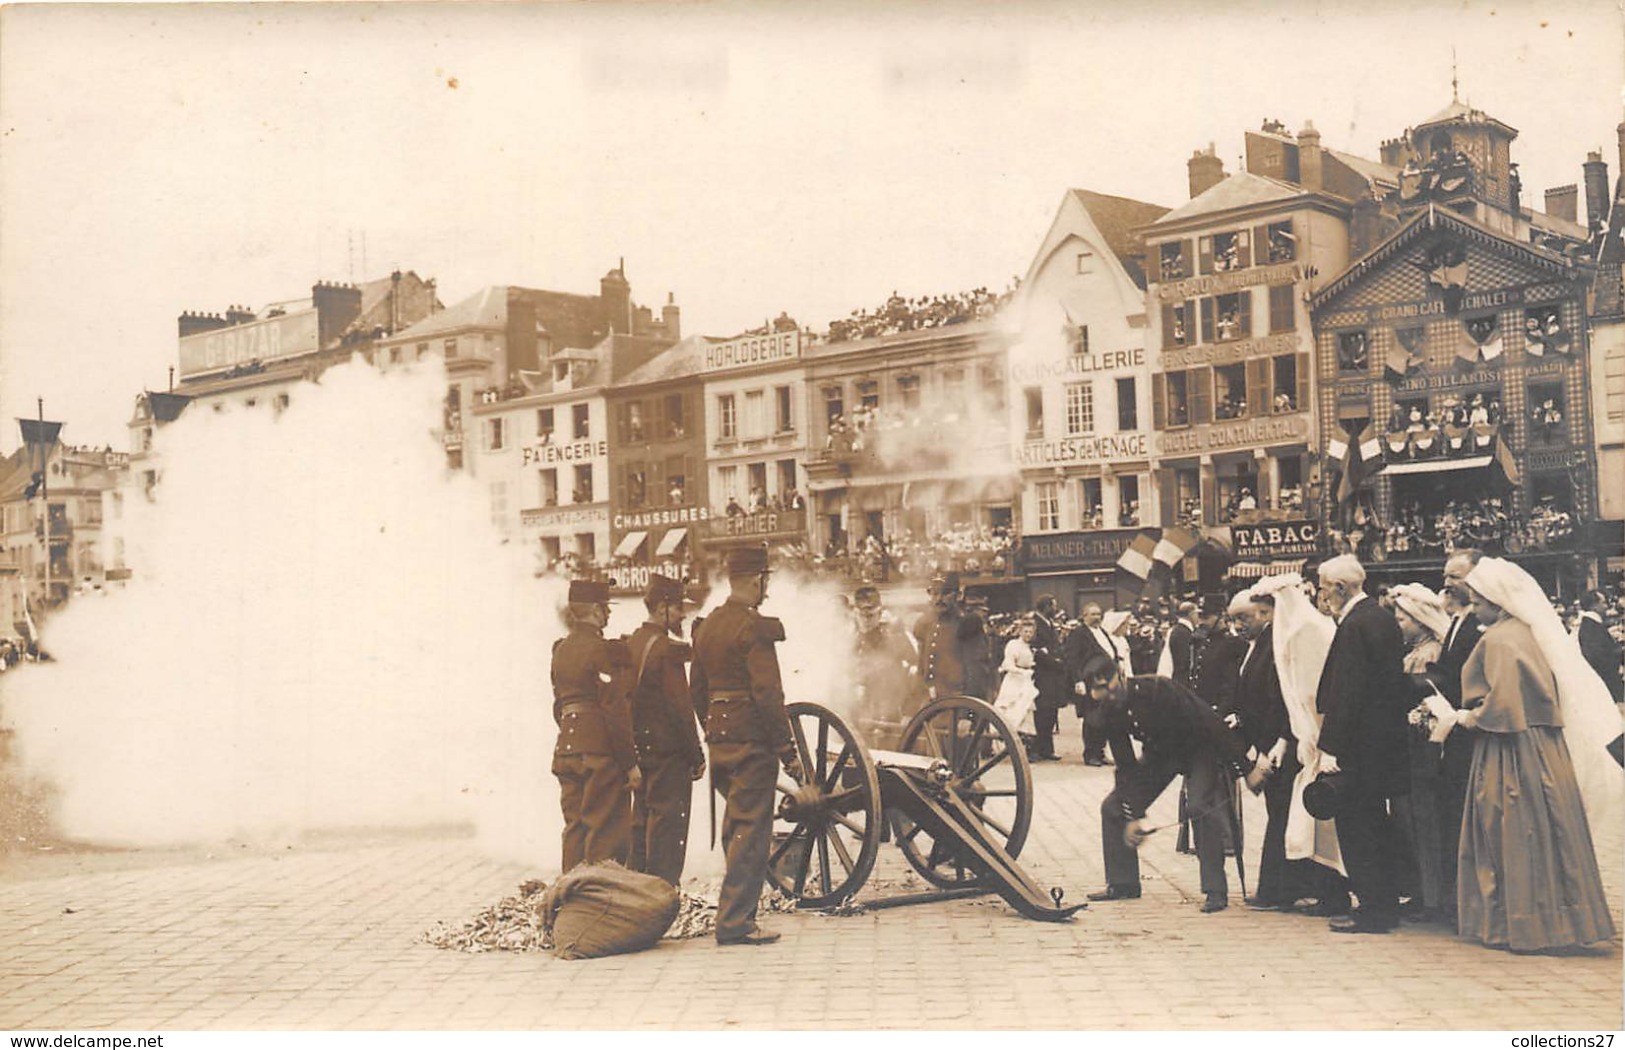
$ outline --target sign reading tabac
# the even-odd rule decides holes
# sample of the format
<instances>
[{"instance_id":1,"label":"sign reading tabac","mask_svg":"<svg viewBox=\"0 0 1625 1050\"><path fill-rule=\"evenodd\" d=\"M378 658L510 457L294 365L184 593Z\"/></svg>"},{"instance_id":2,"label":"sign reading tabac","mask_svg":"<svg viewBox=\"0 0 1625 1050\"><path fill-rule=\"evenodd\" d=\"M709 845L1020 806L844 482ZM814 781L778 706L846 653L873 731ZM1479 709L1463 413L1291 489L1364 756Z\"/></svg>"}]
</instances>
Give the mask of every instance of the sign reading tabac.
<instances>
[{"instance_id":1,"label":"sign reading tabac","mask_svg":"<svg viewBox=\"0 0 1625 1050\"><path fill-rule=\"evenodd\" d=\"M293 313L183 337L179 341L179 370L182 377L257 361L262 363L315 351L318 347L318 315L315 309Z\"/></svg>"},{"instance_id":2,"label":"sign reading tabac","mask_svg":"<svg viewBox=\"0 0 1625 1050\"><path fill-rule=\"evenodd\" d=\"M1245 525L1233 525L1231 529L1234 555L1239 560L1311 555L1318 552L1319 534L1317 522L1307 520L1288 520L1284 521Z\"/></svg>"},{"instance_id":3,"label":"sign reading tabac","mask_svg":"<svg viewBox=\"0 0 1625 1050\"><path fill-rule=\"evenodd\" d=\"M703 372L720 372L794 360L801 356L800 331L788 331L756 336L748 336L705 346Z\"/></svg>"}]
</instances>

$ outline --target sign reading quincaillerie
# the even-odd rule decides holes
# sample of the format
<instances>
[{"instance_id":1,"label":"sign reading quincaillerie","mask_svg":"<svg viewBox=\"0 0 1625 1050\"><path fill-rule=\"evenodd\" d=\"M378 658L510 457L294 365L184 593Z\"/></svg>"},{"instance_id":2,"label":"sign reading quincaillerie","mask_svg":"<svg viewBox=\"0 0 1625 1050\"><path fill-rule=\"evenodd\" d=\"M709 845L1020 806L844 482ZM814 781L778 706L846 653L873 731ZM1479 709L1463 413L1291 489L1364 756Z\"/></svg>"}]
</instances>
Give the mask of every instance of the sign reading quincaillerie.
<instances>
[{"instance_id":1,"label":"sign reading quincaillerie","mask_svg":"<svg viewBox=\"0 0 1625 1050\"><path fill-rule=\"evenodd\" d=\"M704 348L703 372L713 372L730 370L799 359L801 351L799 330L758 336L749 336L709 345Z\"/></svg>"},{"instance_id":2,"label":"sign reading quincaillerie","mask_svg":"<svg viewBox=\"0 0 1625 1050\"><path fill-rule=\"evenodd\" d=\"M1319 530L1317 523L1309 520L1288 520L1251 525L1233 525L1231 529L1234 555L1238 559L1258 559L1315 554L1318 550Z\"/></svg>"},{"instance_id":3,"label":"sign reading quincaillerie","mask_svg":"<svg viewBox=\"0 0 1625 1050\"><path fill-rule=\"evenodd\" d=\"M179 369L182 376L259 361L264 362L316 351L318 347L318 315L316 310L311 309L187 336L179 340Z\"/></svg>"}]
</instances>

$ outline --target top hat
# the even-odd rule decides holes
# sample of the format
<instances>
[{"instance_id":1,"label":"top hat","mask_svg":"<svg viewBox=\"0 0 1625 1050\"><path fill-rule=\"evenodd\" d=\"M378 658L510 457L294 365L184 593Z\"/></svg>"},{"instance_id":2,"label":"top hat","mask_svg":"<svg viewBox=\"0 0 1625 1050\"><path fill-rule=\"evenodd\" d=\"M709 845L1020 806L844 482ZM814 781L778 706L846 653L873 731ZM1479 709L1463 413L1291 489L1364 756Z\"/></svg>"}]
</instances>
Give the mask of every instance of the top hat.
<instances>
[{"instance_id":1,"label":"top hat","mask_svg":"<svg viewBox=\"0 0 1625 1050\"><path fill-rule=\"evenodd\" d=\"M570 581L568 596L568 601L573 604L608 604L610 600L609 587L607 581L579 579Z\"/></svg>"},{"instance_id":2,"label":"top hat","mask_svg":"<svg viewBox=\"0 0 1625 1050\"><path fill-rule=\"evenodd\" d=\"M1332 820L1346 809L1351 787L1346 777L1339 773L1323 773L1303 789L1303 803L1306 810L1317 820Z\"/></svg>"}]
</instances>

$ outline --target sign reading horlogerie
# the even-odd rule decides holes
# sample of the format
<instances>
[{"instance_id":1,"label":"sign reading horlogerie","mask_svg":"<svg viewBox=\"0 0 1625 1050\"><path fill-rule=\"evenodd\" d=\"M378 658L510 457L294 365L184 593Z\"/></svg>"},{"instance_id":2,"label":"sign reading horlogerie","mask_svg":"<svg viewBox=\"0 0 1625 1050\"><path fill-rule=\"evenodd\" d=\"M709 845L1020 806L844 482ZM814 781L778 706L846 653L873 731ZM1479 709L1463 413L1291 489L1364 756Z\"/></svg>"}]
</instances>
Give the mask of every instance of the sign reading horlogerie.
<instances>
[{"instance_id":1,"label":"sign reading horlogerie","mask_svg":"<svg viewBox=\"0 0 1625 1050\"><path fill-rule=\"evenodd\" d=\"M749 336L705 346L703 371L711 372L725 371L799 359L801 351L799 330L759 336Z\"/></svg>"},{"instance_id":2,"label":"sign reading horlogerie","mask_svg":"<svg viewBox=\"0 0 1625 1050\"><path fill-rule=\"evenodd\" d=\"M184 337L179 340L179 368L181 377L255 362L265 362L312 352L318 349L318 313L312 309Z\"/></svg>"}]
</instances>

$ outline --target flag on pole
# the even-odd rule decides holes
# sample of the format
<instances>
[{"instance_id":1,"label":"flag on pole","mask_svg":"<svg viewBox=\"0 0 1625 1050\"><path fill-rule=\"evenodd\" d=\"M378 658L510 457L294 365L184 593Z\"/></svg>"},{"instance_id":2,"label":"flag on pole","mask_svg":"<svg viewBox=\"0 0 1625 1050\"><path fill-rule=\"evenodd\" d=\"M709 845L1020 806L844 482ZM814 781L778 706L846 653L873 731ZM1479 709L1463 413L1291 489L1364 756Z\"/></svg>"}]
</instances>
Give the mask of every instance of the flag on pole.
<instances>
[{"instance_id":1,"label":"flag on pole","mask_svg":"<svg viewBox=\"0 0 1625 1050\"><path fill-rule=\"evenodd\" d=\"M1521 474L1514 455L1504 435L1497 437L1495 444L1495 461L1500 467L1509 483L1514 486L1521 485Z\"/></svg>"},{"instance_id":2,"label":"flag on pole","mask_svg":"<svg viewBox=\"0 0 1625 1050\"><path fill-rule=\"evenodd\" d=\"M1152 555L1156 547L1156 541L1147 533L1141 532L1120 557L1116 566L1143 581L1148 577L1153 567Z\"/></svg>"},{"instance_id":3,"label":"flag on pole","mask_svg":"<svg viewBox=\"0 0 1625 1050\"><path fill-rule=\"evenodd\" d=\"M1382 469L1384 465L1381 440L1368 425L1351 445L1337 490L1336 500L1339 505L1349 502L1364 481Z\"/></svg>"},{"instance_id":4,"label":"flag on pole","mask_svg":"<svg viewBox=\"0 0 1625 1050\"><path fill-rule=\"evenodd\" d=\"M1151 556L1154 561L1171 568L1183 559L1188 552L1196 547L1201 540L1196 534L1185 528L1176 526L1164 530L1161 539L1156 543Z\"/></svg>"},{"instance_id":5,"label":"flag on pole","mask_svg":"<svg viewBox=\"0 0 1625 1050\"><path fill-rule=\"evenodd\" d=\"M1348 454L1349 447L1346 441L1334 437L1328 441L1325 452L1325 456L1329 466L1335 469L1341 469Z\"/></svg>"},{"instance_id":6,"label":"flag on pole","mask_svg":"<svg viewBox=\"0 0 1625 1050\"><path fill-rule=\"evenodd\" d=\"M56 445L63 423L36 419L18 418L24 443L29 447L30 451L36 453L41 449L47 450Z\"/></svg>"}]
</instances>

